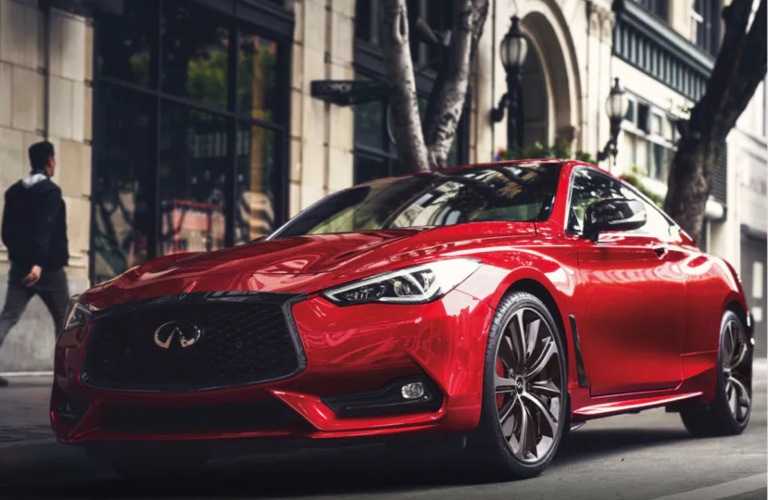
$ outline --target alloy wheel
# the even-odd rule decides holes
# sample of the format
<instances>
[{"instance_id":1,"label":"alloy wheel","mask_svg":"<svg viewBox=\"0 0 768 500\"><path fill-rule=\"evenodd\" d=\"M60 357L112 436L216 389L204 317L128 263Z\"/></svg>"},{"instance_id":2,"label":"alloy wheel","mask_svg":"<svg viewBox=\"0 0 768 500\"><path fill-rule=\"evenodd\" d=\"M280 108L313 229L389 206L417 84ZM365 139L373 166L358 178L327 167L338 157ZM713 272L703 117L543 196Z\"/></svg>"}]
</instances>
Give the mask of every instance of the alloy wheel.
<instances>
[{"instance_id":1,"label":"alloy wheel","mask_svg":"<svg viewBox=\"0 0 768 500\"><path fill-rule=\"evenodd\" d=\"M495 388L498 420L503 435L514 456L520 461L526 463L535 463L546 457L554 444L561 423L558 419L563 398L563 376L560 359L560 354L553 332L542 315L532 308L521 308L514 312L500 337L496 358Z\"/></svg>"},{"instance_id":2,"label":"alloy wheel","mask_svg":"<svg viewBox=\"0 0 768 500\"><path fill-rule=\"evenodd\" d=\"M731 414L738 424L742 425L749 417L751 406L751 397L749 388L748 355L748 348L742 332L740 323L733 318L724 325L723 337L722 366L725 394Z\"/></svg>"}]
</instances>

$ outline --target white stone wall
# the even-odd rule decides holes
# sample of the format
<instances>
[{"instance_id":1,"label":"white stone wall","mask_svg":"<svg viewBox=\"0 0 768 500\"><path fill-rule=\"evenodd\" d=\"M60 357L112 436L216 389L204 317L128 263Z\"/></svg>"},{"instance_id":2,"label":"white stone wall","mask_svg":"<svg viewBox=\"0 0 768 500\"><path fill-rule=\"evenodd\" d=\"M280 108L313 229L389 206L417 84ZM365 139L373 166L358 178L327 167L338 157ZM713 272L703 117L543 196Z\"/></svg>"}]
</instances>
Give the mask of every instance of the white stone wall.
<instances>
[{"instance_id":1,"label":"white stone wall","mask_svg":"<svg viewBox=\"0 0 768 500\"><path fill-rule=\"evenodd\" d=\"M72 294L87 288L90 211L91 147L91 108L92 30L83 19L55 10L51 11L49 35L50 58L49 109L45 109L46 63L44 15L36 0L0 0L0 191L4 191L30 170L26 151L30 144L47 138L56 147L58 166L54 181L61 186L67 209L70 265L67 270ZM20 322L11 332L0 350L0 372L9 371L51 369L54 331L50 317L39 299L34 299ZM7 253L0 243L0 302L4 302L8 270Z\"/></svg>"},{"instance_id":2,"label":"white stone wall","mask_svg":"<svg viewBox=\"0 0 768 500\"><path fill-rule=\"evenodd\" d=\"M290 214L294 215L326 195L352 185L353 179L353 149L354 131L353 108L330 105L310 96L310 81L329 79L354 79L353 63L354 51L354 0L296 0L294 6L296 23L294 35L291 90Z\"/></svg>"},{"instance_id":3,"label":"white stone wall","mask_svg":"<svg viewBox=\"0 0 768 500\"><path fill-rule=\"evenodd\" d=\"M734 160L735 164L743 167L738 169L739 177L737 181L740 195L738 201L740 213L739 217L740 223L749 226L753 231L765 234L768 230L768 194L765 187L768 182L768 140L765 133L768 128L768 118L766 114L766 103L768 95L768 86L764 81L757 90L751 102L738 121L736 129L729 138L729 144L737 145L736 152L737 156Z\"/></svg>"},{"instance_id":4,"label":"white stone wall","mask_svg":"<svg viewBox=\"0 0 768 500\"><path fill-rule=\"evenodd\" d=\"M542 92L550 98L548 113L548 142L552 143L559 138L573 136L573 148L594 152L601 138L598 133L600 126L607 133L608 122L603 110L603 103L610 90L610 31L613 19L609 1L592 1L592 10L588 12L585 1L577 0L565 0L558 2L547 0L527 0L523 2L492 2L488 20L478 50L473 83L472 124L470 139L470 162L490 161L497 150L506 148L506 119L496 124L491 124L490 113L507 89L506 76L498 52L500 42L509 29L511 16L516 15L521 18L521 29L531 40L528 51L537 51L541 61L546 89Z\"/></svg>"}]
</instances>

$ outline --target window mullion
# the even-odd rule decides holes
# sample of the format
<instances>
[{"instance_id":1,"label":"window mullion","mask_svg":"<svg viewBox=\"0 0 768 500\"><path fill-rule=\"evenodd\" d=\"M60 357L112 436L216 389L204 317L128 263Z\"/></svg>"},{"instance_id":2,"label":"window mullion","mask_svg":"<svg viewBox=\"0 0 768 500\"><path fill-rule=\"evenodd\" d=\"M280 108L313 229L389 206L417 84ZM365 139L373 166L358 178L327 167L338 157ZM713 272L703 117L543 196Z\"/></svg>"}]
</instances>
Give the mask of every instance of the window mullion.
<instances>
[{"instance_id":1,"label":"window mullion","mask_svg":"<svg viewBox=\"0 0 768 500\"><path fill-rule=\"evenodd\" d=\"M236 190L237 160L237 134L238 128L237 121L233 118L229 118L227 128L227 158L230 168L225 183L225 247L233 246L235 242L235 224L237 195ZM237 111L238 103L238 98L237 94L239 73L238 54L240 27L234 24L230 29L228 79L228 109L233 112Z\"/></svg>"},{"instance_id":2,"label":"window mullion","mask_svg":"<svg viewBox=\"0 0 768 500\"><path fill-rule=\"evenodd\" d=\"M150 197L152 205L150 209L151 216L148 238L148 258L155 258L162 254L160 247L162 240L161 234L162 228L162 213L160 195L160 184L161 144L160 140L162 132L161 123L161 112L162 102L159 91L162 86L163 66L162 62L163 48L164 0L157 2L157 43L154 49L155 59L154 70L156 74L155 87L158 91L155 97L155 142L153 146L155 154L155 163L153 171L153 183Z\"/></svg>"}]
</instances>

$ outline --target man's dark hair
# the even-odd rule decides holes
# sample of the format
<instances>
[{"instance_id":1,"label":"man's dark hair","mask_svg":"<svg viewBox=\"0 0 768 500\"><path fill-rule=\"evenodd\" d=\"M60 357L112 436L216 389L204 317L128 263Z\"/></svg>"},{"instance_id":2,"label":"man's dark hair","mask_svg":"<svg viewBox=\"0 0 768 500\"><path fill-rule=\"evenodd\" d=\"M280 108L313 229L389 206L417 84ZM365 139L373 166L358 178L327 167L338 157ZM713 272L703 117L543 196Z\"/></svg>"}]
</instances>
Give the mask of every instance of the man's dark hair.
<instances>
[{"instance_id":1,"label":"man's dark hair","mask_svg":"<svg viewBox=\"0 0 768 500\"><path fill-rule=\"evenodd\" d=\"M55 153L53 144L47 141L43 141L31 145L28 150L29 159L31 164L32 170L44 170L49 158L55 156Z\"/></svg>"}]
</instances>

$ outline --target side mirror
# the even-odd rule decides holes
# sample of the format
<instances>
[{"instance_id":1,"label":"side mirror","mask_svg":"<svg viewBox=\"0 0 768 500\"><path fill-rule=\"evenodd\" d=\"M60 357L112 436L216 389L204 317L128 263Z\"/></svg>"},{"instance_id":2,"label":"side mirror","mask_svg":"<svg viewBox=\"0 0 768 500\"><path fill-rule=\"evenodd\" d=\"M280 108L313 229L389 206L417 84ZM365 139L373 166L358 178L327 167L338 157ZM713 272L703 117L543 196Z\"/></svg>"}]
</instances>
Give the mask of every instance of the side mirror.
<instances>
[{"instance_id":1,"label":"side mirror","mask_svg":"<svg viewBox=\"0 0 768 500\"><path fill-rule=\"evenodd\" d=\"M637 229L643 226L647 220L647 215L644 204L638 200L620 199L603 199L595 202L588 206L584 218L584 236L595 242L599 239L599 233L607 231L625 231Z\"/></svg>"}]
</instances>

